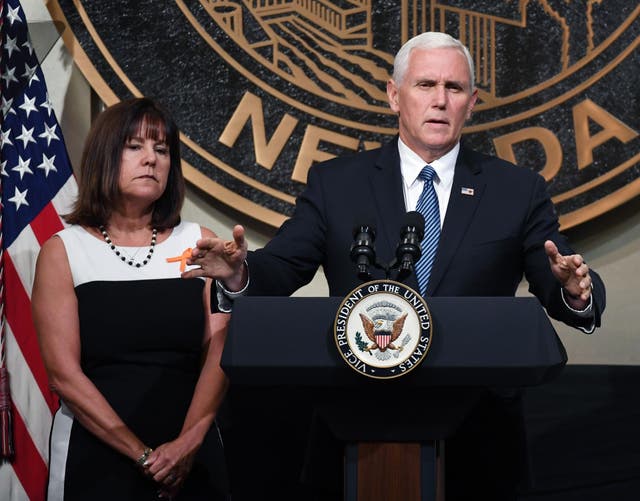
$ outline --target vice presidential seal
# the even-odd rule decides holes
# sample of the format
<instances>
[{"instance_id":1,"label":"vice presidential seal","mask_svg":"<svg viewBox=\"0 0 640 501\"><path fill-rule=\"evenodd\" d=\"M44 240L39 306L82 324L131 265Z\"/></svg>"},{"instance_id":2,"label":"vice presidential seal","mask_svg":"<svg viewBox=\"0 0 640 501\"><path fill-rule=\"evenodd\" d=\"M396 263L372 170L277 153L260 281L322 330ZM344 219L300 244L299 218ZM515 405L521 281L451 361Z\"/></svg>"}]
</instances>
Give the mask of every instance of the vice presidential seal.
<instances>
[{"instance_id":1,"label":"vice presidential seal","mask_svg":"<svg viewBox=\"0 0 640 501\"><path fill-rule=\"evenodd\" d=\"M366 283L350 292L341 303L335 318L334 329L335 342L342 357L349 366L359 373L372 378L381 379L395 378L404 375L417 367L424 359L430 347L432 338L432 326L431 315L424 299L414 290L398 282L387 280L381 280Z\"/></svg>"}]
</instances>

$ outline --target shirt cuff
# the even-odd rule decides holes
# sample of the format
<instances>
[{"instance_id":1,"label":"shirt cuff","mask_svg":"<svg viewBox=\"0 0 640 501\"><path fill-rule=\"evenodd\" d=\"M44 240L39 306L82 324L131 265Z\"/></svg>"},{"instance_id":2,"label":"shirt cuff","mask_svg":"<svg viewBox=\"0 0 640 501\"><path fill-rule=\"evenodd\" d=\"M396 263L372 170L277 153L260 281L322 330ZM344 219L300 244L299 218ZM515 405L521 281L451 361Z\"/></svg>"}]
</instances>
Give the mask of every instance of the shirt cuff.
<instances>
[{"instance_id":1,"label":"shirt cuff","mask_svg":"<svg viewBox=\"0 0 640 501\"><path fill-rule=\"evenodd\" d=\"M584 318L592 318L592 324L588 327L578 327L579 329L588 334L592 334L595 330L595 316L593 312L593 294L591 294L589 298L589 302L585 308L581 310L576 310L570 306L567 300L567 294L563 287L561 290L561 296L564 303L567 308L577 316ZM593 290L593 283L590 288Z\"/></svg>"},{"instance_id":2,"label":"shirt cuff","mask_svg":"<svg viewBox=\"0 0 640 501\"><path fill-rule=\"evenodd\" d=\"M250 281L248 265L247 261L245 259L244 264L247 268L247 282L243 288L239 291L230 291L226 289L222 283L218 280L215 281L216 291L216 297L219 311L223 313L232 313L233 301L237 298L245 295L249 285Z\"/></svg>"}]
</instances>

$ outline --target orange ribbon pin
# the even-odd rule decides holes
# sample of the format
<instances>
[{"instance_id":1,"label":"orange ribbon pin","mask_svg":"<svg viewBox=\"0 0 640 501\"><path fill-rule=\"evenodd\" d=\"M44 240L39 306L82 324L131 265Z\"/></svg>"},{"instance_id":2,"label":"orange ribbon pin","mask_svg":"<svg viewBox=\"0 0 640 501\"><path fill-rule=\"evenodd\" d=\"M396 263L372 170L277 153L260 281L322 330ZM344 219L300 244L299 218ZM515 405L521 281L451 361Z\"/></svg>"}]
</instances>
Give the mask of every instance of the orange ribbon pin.
<instances>
[{"instance_id":1,"label":"orange ribbon pin","mask_svg":"<svg viewBox=\"0 0 640 501\"><path fill-rule=\"evenodd\" d=\"M192 249L187 247L180 256L166 258L167 263L176 262L180 262L180 272L182 272L186 269L187 260L191 258Z\"/></svg>"}]
</instances>

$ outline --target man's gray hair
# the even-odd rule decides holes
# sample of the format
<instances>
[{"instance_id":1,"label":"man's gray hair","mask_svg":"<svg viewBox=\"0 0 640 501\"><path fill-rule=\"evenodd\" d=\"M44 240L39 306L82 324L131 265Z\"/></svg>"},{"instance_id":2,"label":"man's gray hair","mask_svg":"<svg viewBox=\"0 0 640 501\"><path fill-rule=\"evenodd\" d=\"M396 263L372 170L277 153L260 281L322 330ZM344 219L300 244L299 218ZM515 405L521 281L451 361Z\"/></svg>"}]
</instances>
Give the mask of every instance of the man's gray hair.
<instances>
[{"instance_id":1,"label":"man's gray hair","mask_svg":"<svg viewBox=\"0 0 640 501\"><path fill-rule=\"evenodd\" d=\"M458 40L445 33L439 32L425 32L413 37L404 44L397 53L394 60L393 78L397 85L400 85L408 68L409 57L412 49L426 49L453 48L459 50L465 57L467 61L470 77L470 92L472 92L475 84L474 73L475 73L473 60L467 47Z\"/></svg>"}]
</instances>

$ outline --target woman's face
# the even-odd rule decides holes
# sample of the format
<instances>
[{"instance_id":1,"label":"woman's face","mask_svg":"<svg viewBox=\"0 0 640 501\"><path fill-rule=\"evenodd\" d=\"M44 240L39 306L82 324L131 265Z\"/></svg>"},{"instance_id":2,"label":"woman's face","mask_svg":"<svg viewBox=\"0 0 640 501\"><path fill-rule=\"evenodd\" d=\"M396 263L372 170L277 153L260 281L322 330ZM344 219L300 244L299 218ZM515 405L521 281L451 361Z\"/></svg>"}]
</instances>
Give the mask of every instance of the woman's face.
<instances>
[{"instance_id":1,"label":"woman's face","mask_svg":"<svg viewBox=\"0 0 640 501\"><path fill-rule=\"evenodd\" d=\"M126 141L122 153L119 178L119 188L121 197L125 201L129 200L144 201L150 205L160 198L166 187L171 163L169 147L165 141L164 134L159 134L158 140L148 137L144 137L144 131L148 130L144 121L143 121L137 133Z\"/></svg>"}]
</instances>

